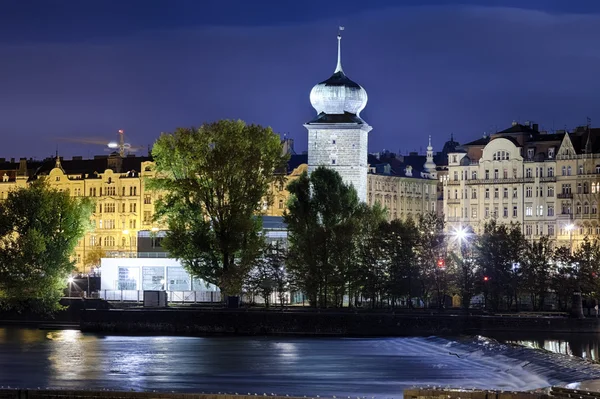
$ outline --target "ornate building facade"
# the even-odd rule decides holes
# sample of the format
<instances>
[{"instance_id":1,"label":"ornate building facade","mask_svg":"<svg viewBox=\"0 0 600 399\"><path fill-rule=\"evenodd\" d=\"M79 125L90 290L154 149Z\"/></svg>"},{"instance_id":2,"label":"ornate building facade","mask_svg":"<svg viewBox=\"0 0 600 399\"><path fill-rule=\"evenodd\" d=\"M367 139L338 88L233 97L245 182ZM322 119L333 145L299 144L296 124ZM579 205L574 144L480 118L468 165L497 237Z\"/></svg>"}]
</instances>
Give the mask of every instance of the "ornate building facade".
<instances>
[{"instance_id":1,"label":"ornate building facade","mask_svg":"<svg viewBox=\"0 0 600 399\"><path fill-rule=\"evenodd\" d=\"M537 239L544 235L565 245L576 246L584 237L600 234L600 222L598 214L598 203L600 195L600 130L582 126L571 132L548 133L539 131L537 124L514 124L509 128L466 144L448 155L448 176L444 183L444 209L449 228L456 228L469 225L477 232L481 232L483 225L492 218L504 223L517 222L521 224L525 236L530 239Z\"/></svg>"},{"instance_id":2,"label":"ornate building facade","mask_svg":"<svg viewBox=\"0 0 600 399\"><path fill-rule=\"evenodd\" d=\"M146 189L145 179L154 176L153 163L149 157L121 157L117 152L107 156L98 156L93 159L83 159L77 156L67 161L59 158L41 161L29 160L22 158L19 162L0 160L0 198L5 200L10 190L26 186L28 181L39 178L45 178L52 187L61 191L68 191L71 196L81 196L95 198L95 210L91 218L92 229L77 245L74 256L78 271L85 272L83 265L86 254L93 248L101 246L109 257L134 257L137 252L137 237L140 230L156 231L161 228L153 222L155 194Z\"/></svg>"}]
</instances>

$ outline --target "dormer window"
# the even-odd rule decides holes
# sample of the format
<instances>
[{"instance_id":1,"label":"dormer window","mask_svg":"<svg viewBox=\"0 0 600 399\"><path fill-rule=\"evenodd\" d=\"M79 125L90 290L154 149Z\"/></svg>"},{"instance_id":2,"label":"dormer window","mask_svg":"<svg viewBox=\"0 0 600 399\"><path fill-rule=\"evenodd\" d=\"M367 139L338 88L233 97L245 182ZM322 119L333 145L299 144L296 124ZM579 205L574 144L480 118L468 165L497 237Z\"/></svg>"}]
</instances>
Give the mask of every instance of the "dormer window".
<instances>
[{"instance_id":1,"label":"dormer window","mask_svg":"<svg viewBox=\"0 0 600 399\"><path fill-rule=\"evenodd\" d=\"M550 158L554 158L555 150L555 148L553 147L548 149L548 157Z\"/></svg>"},{"instance_id":2,"label":"dormer window","mask_svg":"<svg viewBox=\"0 0 600 399\"><path fill-rule=\"evenodd\" d=\"M528 159L532 159L534 155L534 148L528 148L527 151L527 157Z\"/></svg>"},{"instance_id":3,"label":"dormer window","mask_svg":"<svg viewBox=\"0 0 600 399\"><path fill-rule=\"evenodd\" d=\"M458 162L457 161L457 155L454 155L452 156L453 162L454 163Z\"/></svg>"}]
</instances>

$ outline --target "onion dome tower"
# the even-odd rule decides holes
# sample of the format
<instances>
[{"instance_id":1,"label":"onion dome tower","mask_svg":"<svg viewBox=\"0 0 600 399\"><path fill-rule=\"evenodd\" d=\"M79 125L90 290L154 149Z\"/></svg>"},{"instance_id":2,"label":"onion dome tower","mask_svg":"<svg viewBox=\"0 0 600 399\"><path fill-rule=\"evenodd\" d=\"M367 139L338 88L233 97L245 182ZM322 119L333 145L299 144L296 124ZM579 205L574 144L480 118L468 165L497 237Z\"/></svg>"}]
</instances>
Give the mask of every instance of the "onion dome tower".
<instances>
[{"instance_id":1,"label":"onion dome tower","mask_svg":"<svg viewBox=\"0 0 600 399\"><path fill-rule=\"evenodd\" d=\"M343 71L341 59L341 33L343 29L341 26L337 37L338 43L337 64L333 74L330 78L314 86L310 93L310 101L317 114L315 118L304 125L308 131L308 167L309 173L321 166L327 166L337 171L342 177L345 183L352 184L357 192L359 200L365 203L367 198L368 148L368 133L372 128L360 117L360 113L366 106L368 99L366 91L358 84L348 78Z\"/></svg>"}]
</instances>

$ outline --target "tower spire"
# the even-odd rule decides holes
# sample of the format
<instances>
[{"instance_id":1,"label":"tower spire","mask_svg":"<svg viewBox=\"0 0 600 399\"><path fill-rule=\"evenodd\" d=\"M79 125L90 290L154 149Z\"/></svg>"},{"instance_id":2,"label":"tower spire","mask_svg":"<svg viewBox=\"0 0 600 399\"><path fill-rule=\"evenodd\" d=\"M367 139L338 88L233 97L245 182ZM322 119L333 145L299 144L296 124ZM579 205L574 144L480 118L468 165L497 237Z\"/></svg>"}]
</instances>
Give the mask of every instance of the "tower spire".
<instances>
[{"instance_id":1,"label":"tower spire","mask_svg":"<svg viewBox=\"0 0 600 399\"><path fill-rule=\"evenodd\" d=\"M335 69L334 73L340 72L344 73L343 72L341 61L341 41L342 37L341 33L344 29L344 27L343 26L339 26L338 35L337 34L338 44L337 63L336 69Z\"/></svg>"},{"instance_id":2,"label":"tower spire","mask_svg":"<svg viewBox=\"0 0 600 399\"><path fill-rule=\"evenodd\" d=\"M55 163L55 168L63 169L62 168L61 163L58 151L58 144L56 148Z\"/></svg>"}]
</instances>

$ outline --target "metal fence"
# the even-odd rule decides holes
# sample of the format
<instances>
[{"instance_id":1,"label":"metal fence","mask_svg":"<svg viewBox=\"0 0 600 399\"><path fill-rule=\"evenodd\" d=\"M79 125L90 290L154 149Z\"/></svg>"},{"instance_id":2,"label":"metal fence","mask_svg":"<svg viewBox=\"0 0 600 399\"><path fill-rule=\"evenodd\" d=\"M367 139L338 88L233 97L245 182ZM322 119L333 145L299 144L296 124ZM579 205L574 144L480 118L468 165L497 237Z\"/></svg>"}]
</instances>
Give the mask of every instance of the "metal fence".
<instances>
[{"instance_id":1,"label":"metal fence","mask_svg":"<svg viewBox=\"0 0 600 399\"><path fill-rule=\"evenodd\" d=\"M221 293L218 291L167 291L167 297L169 302L174 303L206 303L221 302ZM102 290L98 292L99 298L109 301L132 302L143 302L144 291L138 290Z\"/></svg>"}]
</instances>

